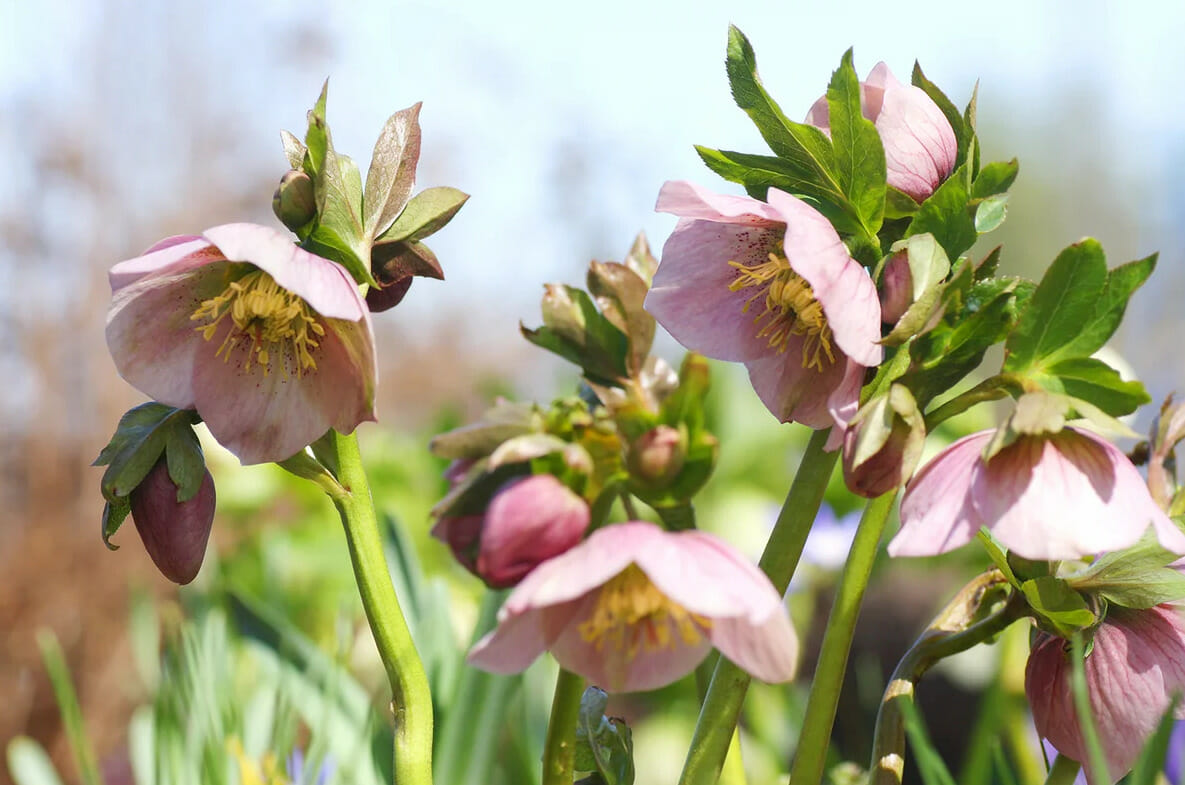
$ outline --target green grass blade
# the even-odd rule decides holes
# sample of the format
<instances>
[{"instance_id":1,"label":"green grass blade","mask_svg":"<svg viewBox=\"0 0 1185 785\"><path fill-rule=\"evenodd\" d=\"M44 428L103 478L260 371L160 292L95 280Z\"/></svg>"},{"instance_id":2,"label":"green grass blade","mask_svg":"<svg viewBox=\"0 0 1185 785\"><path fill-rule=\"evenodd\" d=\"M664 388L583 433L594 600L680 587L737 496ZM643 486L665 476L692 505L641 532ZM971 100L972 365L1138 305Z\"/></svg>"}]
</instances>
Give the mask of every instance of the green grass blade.
<instances>
[{"instance_id":1,"label":"green grass blade","mask_svg":"<svg viewBox=\"0 0 1185 785\"><path fill-rule=\"evenodd\" d=\"M68 742L79 772L80 780L83 785L103 785L103 779L98 768L94 752L86 733L81 710L68 667L56 636L50 630L41 630L36 637L61 714Z\"/></svg>"}]
</instances>

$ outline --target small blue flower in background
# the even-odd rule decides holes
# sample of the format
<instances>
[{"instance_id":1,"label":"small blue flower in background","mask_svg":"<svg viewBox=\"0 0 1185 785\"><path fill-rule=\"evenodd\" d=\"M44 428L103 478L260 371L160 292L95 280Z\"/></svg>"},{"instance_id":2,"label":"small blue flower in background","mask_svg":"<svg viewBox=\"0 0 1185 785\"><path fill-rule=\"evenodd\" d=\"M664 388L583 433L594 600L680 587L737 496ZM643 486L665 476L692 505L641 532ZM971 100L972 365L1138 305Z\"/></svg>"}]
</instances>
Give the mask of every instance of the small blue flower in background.
<instances>
[{"instance_id":1,"label":"small blue flower in background","mask_svg":"<svg viewBox=\"0 0 1185 785\"><path fill-rule=\"evenodd\" d=\"M335 768L332 756L326 756L321 765L314 780L309 780L305 772L305 763L303 750L294 747L287 760L287 771L289 779L293 785L326 785Z\"/></svg>"},{"instance_id":2,"label":"small blue flower in background","mask_svg":"<svg viewBox=\"0 0 1185 785\"><path fill-rule=\"evenodd\" d=\"M1185 785L1185 721L1177 721L1170 736L1167 754L1163 771L1171 785Z\"/></svg>"}]
</instances>

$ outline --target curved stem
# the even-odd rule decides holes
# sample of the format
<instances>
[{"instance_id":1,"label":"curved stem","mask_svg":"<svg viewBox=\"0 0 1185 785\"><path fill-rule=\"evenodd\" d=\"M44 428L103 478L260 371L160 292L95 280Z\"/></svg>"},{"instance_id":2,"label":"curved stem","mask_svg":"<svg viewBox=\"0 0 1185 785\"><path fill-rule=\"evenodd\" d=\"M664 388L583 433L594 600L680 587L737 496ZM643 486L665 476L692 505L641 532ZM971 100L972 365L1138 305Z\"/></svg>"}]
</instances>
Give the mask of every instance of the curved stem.
<instances>
[{"instance_id":1,"label":"curved stem","mask_svg":"<svg viewBox=\"0 0 1185 785\"><path fill-rule=\"evenodd\" d=\"M547 732L543 758L542 785L572 785L574 777L575 736L579 716L579 709L584 687L584 678L561 668L558 675Z\"/></svg>"},{"instance_id":2,"label":"curved stem","mask_svg":"<svg viewBox=\"0 0 1185 785\"><path fill-rule=\"evenodd\" d=\"M1059 754L1050 770L1048 776L1045 781L1045 785L1073 785L1081 768L1080 763Z\"/></svg>"},{"instance_id":3,"label":"curved stem","mask_svg":"<svg viewBox=\"0 0 1185 785\"><path fill-rule=\"evenodd\" d=\"M823 639L801 732L791 771L791 781L796 785L818 785L822 778L830 737L856 623L884 527L897 495L896 489L871 500L864 511L842 574Z\"/></svg>"},{"instance_id":4,"label":"curved stem","mask_svg":"<svg viewBox=\"0 0 1185 785\"><path fill-rule=\"evenodd\" d=\"M823 450L829 432L825 430L813 434L761 558L760 567L769 577L779 594L784 594L796 568L838 457L838 451L828 453ZM691 745L679 781L679 785L713 785L718 781L737 723L750 679L749 675L726 658L719 657L702 705Z\"/></svg>"},{"instance_id":5,"label":"curved stem","mask_svg":"<svg viewBox=\"0 0 1185 785\"><path fill-rule=\"evenodd\" d=\"M394 722L394 781L400 785L432 785L432 756L433 710L428 681L391 581L374 506L355 436L329 432L320 447L332 457L344 494L330 496L343 522L353 567L365 612L391 687Z\"/></svg>"},{"instance_id":6,"label":"curved stem","mask_svg":"<svg viewBox=\"0 0 1185 785\"><path fill-rule=\"evenodd\" d=\"M1015 383L1012 376L1005 374L999 374L985 380L969 390L942 404L925 416L925 424L927 432L931 431L938 425L944 421L967 410L978 403L1000 399L1008 395L1007 386Z\"/></svg>"},{"instance_id":7,"label":"curved stem","mask_svg":"<svg viewBox=\"0 0 1185 785\"><path fill-rule=\"evenodd\" d=\"M882 700L876 723L872 760L870 766L870 785L900 785L904 766L904 717L901 703L912 701L916 684L930 667L942 659L964 651L996 635L1023 615L1025 607L1016 593L994 614L974 624L970 623L986 599L997 589L1007 586L1007 580L999 570L992 570L978 576L966 585L935 618L896 666Z\"/></svg>"}]
</instances>

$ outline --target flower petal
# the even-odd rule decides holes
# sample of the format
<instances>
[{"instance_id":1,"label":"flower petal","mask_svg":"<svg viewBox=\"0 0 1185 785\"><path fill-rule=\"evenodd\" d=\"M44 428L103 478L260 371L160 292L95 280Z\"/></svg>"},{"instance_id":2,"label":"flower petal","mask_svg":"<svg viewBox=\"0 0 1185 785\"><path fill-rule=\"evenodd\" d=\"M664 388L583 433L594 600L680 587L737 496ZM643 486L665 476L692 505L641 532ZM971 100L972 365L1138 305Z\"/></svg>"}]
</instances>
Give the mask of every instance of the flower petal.
<instances>
[{"instance_id":1,"label":"flower petal","mask_svg":"<svg viewBox=\"0 0 1185 785\"><path fill-rule=\"evenodd\" d=\"M355 282L342 266L297 247L288 236L270 227L247 223L236 223L217 226L205 231L202 235L217 247L228 260L251 263L269 274L279 285L302 298L322 316L353 321L361 320L368 310Z\"/></svg>"},{"instance_id":2,"label":"flower petal","mask_svg":"<svg viewBox=\"0 0 1185 785\"><path fill-rule=\"evenodd\" d=\"M469 664L489 672L503 674L517 673L525 669L546 650L547 646L541 623L541 612L536 609L502 618L501 613L498 625L494 630L483 637L470 651L466 659Z\"/></svg>"},{"instance_id":3,"label":"flower petal","mask_svg":"<svg viewBox=\"0 0 1185 785\"><path fill-rule=\"evenodd\" d=\"M828 406L830 396L843 382L848 364L840 354L837 362L826 365L822 371L812 368L804 368L802 362L803 336L792 336L787 339L785 354L774 353L746 362L751 384L766 407L782 422L798 422L817 429L829 427L835 423Z\"/></svg>"},{"instance_id":4,"label":"flower petal","mask_svg":"<svg viewBox=\"0 0 1185 785\"><path fill-rule=\"evenodd\" d=\"M850 358L867 367L878 365L883 357L883 348L879 345L881 317L879 298L875 285L864 267L851 258L831 223L820 213L801 200L772 187L767 196L769 202L785 220L784 250L791 267L810 284L815 297L822 307L836 343Z\"/></svg>"},{"instance_id":5,"label":"flower petal","mask_svg":"<svg viewBox=\"0 0 1185 785\"><path fill-rule=\"evenodd\" d=\"M888 546L890 556L928 556L943 553L958 547L972 540L982 524L969 498L972 470L979 461L983 448L994 432L989 430L969 435L952 444L936 456L918 472L907 487L902 499L900 511L901 528Z\"/></svg>"},{"instance_id":6,"label":"flower petal","mask_svg":"<svg viewBox=\"0 0 1185 785\"><path fill-rule=\"evenodd\" d=\"M759 680L769 683L779 683L793 680L796 671L798 652L798 639L788 617L784 610L770 616L764 624L755 625L744 619L719 619L713 622L710 636L713 644L721 653L738 666Z\"/></svg>"},{"instance_id":7,"label":"flower petal","mask_svg":"<svg viewBox=\"0 0 1185 785\"><path fill-rule=\"evenodd\" d=\"M147 275L172 275L186 272L208 264L225 260L217 248L201 238L185 236L178 236L165 239L151 247L143 255L115 264L108 273L109 281L113 294Z\"/></svg>"},{"instance_id":8,"label":"flower petal","mask_svg":"<svg viewBox=\"0 0 1185 785\"><path fill-rule=\"evenodd\" d=\"M645 300L645 307L682 346L714 358L729 361L744 361L770 354L768 338L759 338L754 320L760 311L745 312L746 304L754 294L753 290L730 291L729 286L737 276L737 270L728 264L730 260L748 266L764 262L780 238L780 229L736 223L686 219L681 220L665 244L652 287Z\"/></svg>"},{"instance_id":9,"label":"flower petal","mask_svg":"<svg viewBox=\"0 0 1185 785\"><path fill-rule=\"evenodd\" d=\"M883 104L875 120L885 151L888 184L906 193L921 204L951 174L957 157L957 142L950 123L934 101L920 88L900 83L881 62L869 76L869 82L883 82Z\"/></svg>"},{"instance_id":10,"label":"flower petal","mask_svg":"<svg viewBox=\"0 0 1185 785\"><path fill-rule=\"evenodd\" d=\"M681 218L772 227L784 221L778 212L767 204L751 197L719 194L689 181L667 181L662 187L655 207L656 211L674 214Z\"/></svg>"}]
</instances>

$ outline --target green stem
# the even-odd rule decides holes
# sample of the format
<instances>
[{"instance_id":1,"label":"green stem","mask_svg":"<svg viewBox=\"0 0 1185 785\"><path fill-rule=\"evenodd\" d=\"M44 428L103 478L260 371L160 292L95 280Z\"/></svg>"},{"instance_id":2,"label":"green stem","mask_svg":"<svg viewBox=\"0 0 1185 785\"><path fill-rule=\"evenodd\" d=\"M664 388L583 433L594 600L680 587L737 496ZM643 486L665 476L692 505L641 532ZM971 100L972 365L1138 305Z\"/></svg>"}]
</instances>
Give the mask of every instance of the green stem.
<instances>
[{"instance_id":1,"label":"green stem","mask_svg":"<svg viewBox=\"0 0 1185 785\"><path fill-rule=\"evenodd\" d=\"M1075 781L1078 774L1081 768L1081 764L1063 755L1059 755L1051 768L1045 781L1045 785L1072 785Z\"/></svg>"},{"instance_id":2,"label":"green stem","mask_svg":"<svg viewBox=\"0 0 1185 785\"><path fill-rule=\"evenodd\" d=\"M838 457L838 451L828 453L823 450L829 431L818 431L813 434L760 561L760 567L768 575L779 594L784 594L796 568ZM750 679L749 675L724 657L719 657L702 705L690 749L678 785L713 785L718 781L737 723Z\"/></svg>"},{"instance_id":3,"label":"green stem","mask_svg":"<svg viewBox=\"0 0 1185 785\"><path fill-rule=\"evenodd\" d=\"M1016 383L1014 378L1007 374L999 374L985 380L969 390L942 404L925 416L925 424L927 432L931 432L940 423L969 409L976 404L987 401L997 400L1008 395L1007 387Z\"/></svg>"},{"instance_id":4,"label":"green stem","mask_svg":"<svg viewBox=\"0 0 1185 785\"><path fill-rule=\"evenodd\" d=\"M391 687L394 722L394 781L400 785L432 785L432 756L433 710L428 681L392 584L368 482L354 434L344 435L331 431L321 444L338 470L338 480L346 493L331 498L343 522L354 572L365 612Z\"/></svg>"},{"instance_id":5,"label":"green stem","mask_svg":"<svg viewBox=\"0 0 1185 785\"><path fill-rule=\"evenodd\" d=\"M1087 749L1087 770L1092 779L1100 782L1109 781L1109 767L1102 748L1099 734L1095 723L1086 680L1084 662L1085 658L1083 639L1081 632L1075 632L1071 639L1071 681L1073 701L1082 736Z\"/></svg>"},{"instance_id":6,"label":"green stem","mask_svg":"<svg viewBox=\"0 0 1185 785\"><path fill-rule=\"evenodd\" d=\"M897 495L895 489L869 502L863 514L842 574L823 639L801 732L791 771L791 781L796 785L818 785L822 779L830 737L852 640L860 609L885 524Z\"/></svg>"},{"instance_id":7,"label":"green stem","mask_svg":"<svg viewBox=\"0 0 1185 785\"><path fill-rule=\"evenodd\" d=\"M912 702L917 681L939 660L966 650L1000 633L1022 614L1024 606L1013 597L997 612L977 623L970 624L985 601L994 591L1008 584L999 570L992 570L977 577L967 584L935 618L896 666L882 700L875 728L872 761L870 765L870 785L900 785L903 772L905 745L903 702Z\"/></svg>"},{"instance_id":8,"label":"green stem","mask_svg":"<svg viewBox=\"0 0 1185 785\"><path fill-rule=\"evenodd\" d=\"M574 777L575 735L579 717L580 703L584 688L584 678L561 668L558 676L546 738L543 758L542 785L572 785Z\"/></svg>"}]
</instances>

